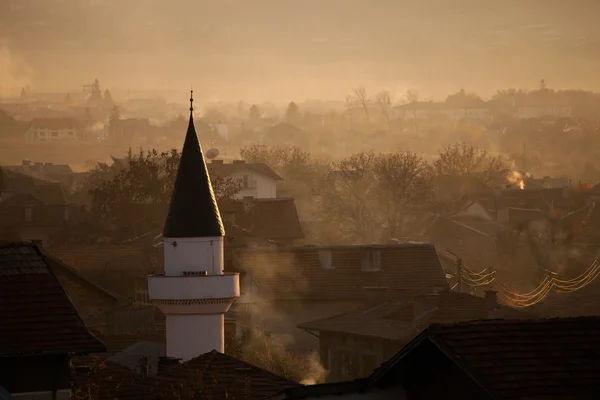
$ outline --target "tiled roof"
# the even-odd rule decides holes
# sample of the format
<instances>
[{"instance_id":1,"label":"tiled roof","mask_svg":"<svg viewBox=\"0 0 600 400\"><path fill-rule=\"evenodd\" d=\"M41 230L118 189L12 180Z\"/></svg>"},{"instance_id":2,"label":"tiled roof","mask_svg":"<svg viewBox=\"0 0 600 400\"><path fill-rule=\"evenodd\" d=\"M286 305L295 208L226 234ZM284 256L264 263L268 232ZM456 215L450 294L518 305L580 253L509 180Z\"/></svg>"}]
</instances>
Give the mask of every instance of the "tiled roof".
<instances>
[{"instance_id":1,"label":"tiled roof","mask_svg":"<svg viewBox=\"0 0 600 400\"><path fill-rule=\"evenodd\" d=\"M501 318L528 318L529 314L500 304L492 311L488 308L483 298L464 293L447 291L436 295L429 295L423 298L419 296L407 296L401 300L389 301L368 309L344 314L320 320L300 324L298 328L319 331L338 332L401 341L406 341L411 339L419 332L430 324L435 323L450 323L480 319Z\"/></svg>"},{"instance_id":2,"label":"tiled roof","mask_svg":"<svg viewBox=\"0 0 600 400\"><path fill-rule=\"evenodd\" d=\"M173 366L155 376L144 377L116 363L109 361L95 360L92 368L77 368L73 374L74 385L73 390L75 394L90 388L94 389L95 398L99 400L112 400L116 398L126 400L180 399L185 398L201 400L262 400L287 389L302 386L288 380L229 356L214 351L202 355L185 363Z\"/></svg>"},{"instance_id":3,"label":"tiled roof","mask_svg":"<svg viewBox=\"0 0 600 400\"><path fill-rule=\"evenodd\" d=\"M222 214L234 214L235 225L248 231L246 235L264 239L278 240L295 239L299 239L304 237L300 223L294 199L290 198L278 198L260 199L255 198L249 199L224 202L220 207ZM244 230L227 230L227 236L234 234L241 234ZM225 226L230 225L225 217ZM244 202L250 202L248 205Z\"/></svg>"},{"instance_id":4,"label":"tiled roof","mask_svg":"<svg viewBox=\"0 0 600 400\"><path fill-rule=\"evenodd\" d=\"M153 258L143 246L138 244L132 244L114 245L109 244L105 245L70 245L55 247L45 247L43 250L79 271L117 268L124 271L131 271L133 276L138 272L148 272L152 270L153 266L152 264Z\"/></svg>"},{"instance_id":5,"label":"tiled roof","mask_svg":"<svg viewBox=\"0 0 600 400\"><path fill-rule=\"evenodd\" d=\"M71 128L75 129L80 127L80 123L76 120L71 118L36 118L31 121L31 126L35 128L54 129L67 129Z\"/></svg>"},{"instance_id":6,"label":"tiled roof","mask_svg":"<svg viewBox=\"0 0 600 400\"><path fill-rule=\"evenodd\" d=\"M195 392L203 399L220 400L218 399L259 400L267 398L289 388L301 386L300 384L293 382L257 367L232 357L213 350L212 352L201 355L182 364L173 366L157 376L156 380L162 391L168 391L169 387L184 389L187 394Z\"/></svg>"},{"instance_id":7,"label":"tiled roof","mask_svg":"<svg viewBox=\"0 0 600 400\"><path fill-rule=\"evenodd\" d=\"M48 205L65 205L67 202L61 186L59 183L48 182L40 179L9 170L3 167L0 170L0 190L8 192L14 195L30 195L37 199L41 202Z\"/></svg>"},{"instance_id":8,"label":"tiled roof","mask_svg":"<svg viewBox=\"0 0 600 400\"><path fill-rule=\"evenodd\" d=\"M127 334L108 334L110 335L97 334L97 337L106 345L106 355L110 356L119 353L138 342L152 342L166 344L165 332L155 332L149 333Z\"/></svg>"},{"instance_id":9,"label":"tiled roof","mask_svg":"<svg viewBox=\"0 0 600 400\"><path fill-rule=\"evenodd\" d=\"M86 357L85 360L79 360L73 369L71 375L72 384L71 389L74 398L92 398L96 400L142 400L151 399L147 395L149 391L142 376L127 368L117 363L96 357Z\"/></svg>"},{"instance_id":10,"label":"tiled roof","mask_svg":"<svg viewBox=\"0 0 600 400\"><path fill-rule=\"evenodd\" d=\"M369 380L374 381L395 365L402 365L404 357L409 354L419 354L420 344L427 342L432 343L493 398L512 399L596 399L600 390L600 317L595 317L531 320L524 321L512 320L475 321L448 325L432 325L399 353L373 373Z\"/></svg>"},{"instance_id":11,"label":"tiled roof","mask_svg":"<svg viewBox=\"0 0 600 400\"><path fill-rule=\"evenodd\" d=\"M37 247L27 244L7 244L0 246L0 321L0 354L36 354L48 352L61 353L84 353L105 351L104 345L87 330L77 312Z\"/></svg>"},{"instance_id":12,"label":"tiled roof","mask_svg":"<svg viewBox=\"0 0 600 400\"><path fill-rule=\"evenodd\" d=\"M213 160L208 166L209 174L225 178L237 172L245 170L249 170L260 174L275 180L284 180L277 173L266 164L262 163L251 163L241 162L225 163Z\"/></svg>"},{"instance_id":13,"label":"tiled roof","mask_svg":"<svg viewBox=\"0 0 600 400\"><path fill-rule=\"evenodd\" d=\"M243 267L248 269L261 292L271 299L350 299L394 297L403 291L435 287L447 288L447 282L434 246L429 244L400 244L376 246L344 246L322 247L311 246L297 247L290 250L246 250L240 254ZM379 250L381 269L377 271L361 271L361 260L373 250ZM332 270L321 267L320 254L324 256L330 249Z\"/></svg>"}]
</instances>

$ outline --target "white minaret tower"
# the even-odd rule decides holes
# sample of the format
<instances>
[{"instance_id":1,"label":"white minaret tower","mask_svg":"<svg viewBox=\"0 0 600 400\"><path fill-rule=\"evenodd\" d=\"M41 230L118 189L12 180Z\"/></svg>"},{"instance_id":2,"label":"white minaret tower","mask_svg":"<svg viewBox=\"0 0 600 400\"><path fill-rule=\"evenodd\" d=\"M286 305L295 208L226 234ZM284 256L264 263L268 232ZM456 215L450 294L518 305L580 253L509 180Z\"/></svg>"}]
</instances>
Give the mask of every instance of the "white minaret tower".
<instances>
[{"instance_id":1,"label":"white minaret tower","mask_svg":"<svg viewBox=\"0 0 600 400\"><path fill-rule=\"evenodd\" d=\"M213 350L224 352L224 314L240 294L238 273L224 273L223 239L224 230L200 144L198 140L193 121L193 100L192 96L189 122L173 193L164 229L164 257L165 273L148 277L149 298L155 302L166 317L167 356L185 361Z\"/></svg>"}]
</instances>

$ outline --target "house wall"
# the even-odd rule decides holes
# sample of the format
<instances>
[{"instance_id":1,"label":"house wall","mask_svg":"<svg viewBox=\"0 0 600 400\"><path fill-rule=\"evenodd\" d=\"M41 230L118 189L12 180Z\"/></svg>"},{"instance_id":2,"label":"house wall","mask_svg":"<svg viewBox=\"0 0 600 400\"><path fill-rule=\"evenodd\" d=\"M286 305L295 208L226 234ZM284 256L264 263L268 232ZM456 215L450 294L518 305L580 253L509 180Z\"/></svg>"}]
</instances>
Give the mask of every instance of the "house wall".
<instances>
[{"instance_id":1,"label":"house wall","mask_svg":"<svg viewBox=\"0 0 600 400\"><path fill-rule=\"evenodd\" d=\"M55 356L39 356L17 357L0 357L0 386L4 387L9 393L19 393L51 391L70 389L70 372L69 359L67 355L57 355Z\"/></svg>"},{"instance_id":2,"label":"house wall","mask_svg":"<svg viewBox=\"0 0 600 400\"><path fill-rule=\"evenodd\" d=\"M229 176L234 179L239 180L243 183L246 179L248 183L248 187L244 187L237 193L236 198L240 199L244 197L267 198L277 198L276 187L276 180L248 169L244 169L236 172Z\"/></svg>"},{"instance_id":3,"label":"house wall","mask_svg":"<svg viewBox=\"0 0 600 400\"><path fill-rule=\"evenodd\" d=\"M27 139L32 142L38 142L63 141L77 141L79 137L79 131L75 128L67 128L53 129L38 127L30 127L26 134Z\"/></svg>"},{"instance_id":4,"label":"house wall","mask_svg":"<svg viewBox=\"0 0 600 400\"><path fill-rule=\"evenodd\" d=\"M368 376L374 369L390 358L403 347L403 343L394 341L370 337L333 332L320 332L319 345L319 350L321 362L328 372L328 381L334 382L338 381L349 380Z\"/></svg>"}]
</instances>

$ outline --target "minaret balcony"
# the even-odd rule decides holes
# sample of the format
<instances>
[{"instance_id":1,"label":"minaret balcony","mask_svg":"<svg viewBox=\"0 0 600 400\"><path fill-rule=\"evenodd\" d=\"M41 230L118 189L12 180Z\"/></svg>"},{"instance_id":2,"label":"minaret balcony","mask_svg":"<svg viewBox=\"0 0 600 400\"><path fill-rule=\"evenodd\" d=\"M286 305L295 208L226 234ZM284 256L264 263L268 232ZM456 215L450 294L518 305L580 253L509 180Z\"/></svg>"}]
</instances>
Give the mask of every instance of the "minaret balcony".
<instances>
[{"instance_id":1,"label":"minaret balcony","mask_svg":"<svg viewBox=\"0 0 600 400\"><path fill-rule=\"evenodd\" d=\"M240 296L239 275L238 273L227 272L221 275L203 275L181 276L152 275L148 277L148 294L150 299L155 300L178 301L191 300L232 299Z\"/></svg>"}]
</instances>

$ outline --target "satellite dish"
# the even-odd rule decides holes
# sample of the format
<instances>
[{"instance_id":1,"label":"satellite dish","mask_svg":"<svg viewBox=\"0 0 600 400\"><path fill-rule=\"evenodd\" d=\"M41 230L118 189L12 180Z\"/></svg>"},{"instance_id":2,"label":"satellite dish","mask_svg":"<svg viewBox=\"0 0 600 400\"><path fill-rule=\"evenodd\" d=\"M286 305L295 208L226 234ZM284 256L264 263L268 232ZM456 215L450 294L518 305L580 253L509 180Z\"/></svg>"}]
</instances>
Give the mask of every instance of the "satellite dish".
<instances>
[{"instance_id":1,"label":"satellite dish","mask_svg":"<svg viewBox=\"0 0 600 400\"><path fill-rule=\"evenodd\" d=\"M212 159L216 158L219 154L219 150L215 148L210 148L206 153L206 158L211 159Z\"/></svg>"}]
</instances>

